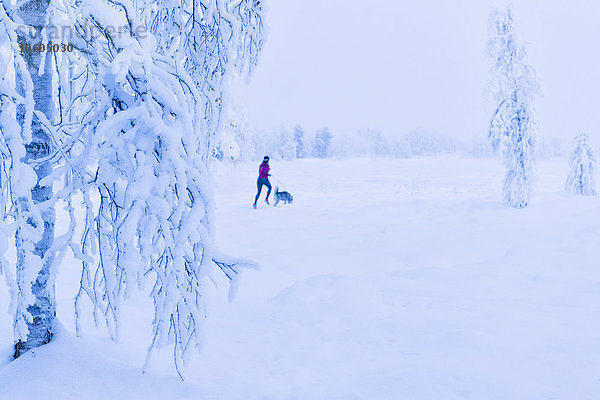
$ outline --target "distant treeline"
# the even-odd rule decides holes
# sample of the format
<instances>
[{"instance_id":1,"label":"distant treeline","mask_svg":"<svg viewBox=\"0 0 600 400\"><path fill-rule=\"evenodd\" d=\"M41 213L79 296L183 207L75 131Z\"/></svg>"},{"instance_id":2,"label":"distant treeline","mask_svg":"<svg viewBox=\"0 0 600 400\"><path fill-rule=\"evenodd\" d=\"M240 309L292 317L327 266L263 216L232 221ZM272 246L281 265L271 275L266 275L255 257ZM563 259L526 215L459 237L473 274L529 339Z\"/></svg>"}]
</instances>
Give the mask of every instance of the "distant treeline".
<instances>
[{"instance_id":1,"label":"distant treeline","mask_svg":"<svg viewBox=\"0 0 600 400\"><path fill-rule=\"evenodd\" d=\"M256 160L268 155L274 159L291 160L301 158L356 157L373 157L404 158L445 154L456 154L468 157L486 158L495 156L486 136L457 139L430 131L418 130L403 134L392 134L373 129L366 129L351 133L338 133L324 127L314 132L306 132L299 124L292 129L284 128L256 131L241 124L237 125L229 122L221 137L219 144L214 150L215 157L220 160L232 162ZM540 159L567 155L569 151L568 146L558 140L542 140L538 149Z\"/></svg>"}]
</instances>

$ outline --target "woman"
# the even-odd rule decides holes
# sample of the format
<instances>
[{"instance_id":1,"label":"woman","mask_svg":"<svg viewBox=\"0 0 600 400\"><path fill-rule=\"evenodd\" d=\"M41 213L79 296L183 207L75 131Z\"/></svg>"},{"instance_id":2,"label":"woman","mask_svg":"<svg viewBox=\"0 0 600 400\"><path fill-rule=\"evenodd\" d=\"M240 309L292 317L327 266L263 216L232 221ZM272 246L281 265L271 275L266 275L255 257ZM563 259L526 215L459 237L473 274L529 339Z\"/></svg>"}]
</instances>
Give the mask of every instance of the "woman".
<instances>
[{"instance_id":1,"label":"woman","mask_svg":"<svg viewBox=\"0 0 600 400\"><path fill-rule=\"evenodd\" d=\"M262 163L259 167L259 176L257 182L257 192L253 206L256 210L257 206L257 202L261 193L263 184L268 188L267 195L265 201L269 206L269 201L268 199L271 192L272 187L268 179L270 175L269 173L270 169L269 164L269 157L265 156Z\"/></svg>"}]
</instances>

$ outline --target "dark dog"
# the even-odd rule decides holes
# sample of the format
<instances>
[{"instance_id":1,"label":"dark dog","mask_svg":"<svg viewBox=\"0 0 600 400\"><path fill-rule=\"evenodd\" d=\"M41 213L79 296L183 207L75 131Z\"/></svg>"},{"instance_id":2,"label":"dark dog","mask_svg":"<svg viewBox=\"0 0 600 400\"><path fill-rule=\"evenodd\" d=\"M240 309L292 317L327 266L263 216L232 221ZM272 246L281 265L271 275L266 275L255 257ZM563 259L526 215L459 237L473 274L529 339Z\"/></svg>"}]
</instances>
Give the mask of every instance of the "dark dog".
<instances>
[{"instance_id":1,"label":"dark dog","mask_svg":"<svg viewBox=\"0 0 600 400\"><path fill-rule=\"evenodd\" d=\"M287 204L288 203L293 203L293 196L289 193L286 191L279 191L279 187L275 187L275 195L276 199L274 205L275 207L281 201Z\"/></svg>"}]
</instances>

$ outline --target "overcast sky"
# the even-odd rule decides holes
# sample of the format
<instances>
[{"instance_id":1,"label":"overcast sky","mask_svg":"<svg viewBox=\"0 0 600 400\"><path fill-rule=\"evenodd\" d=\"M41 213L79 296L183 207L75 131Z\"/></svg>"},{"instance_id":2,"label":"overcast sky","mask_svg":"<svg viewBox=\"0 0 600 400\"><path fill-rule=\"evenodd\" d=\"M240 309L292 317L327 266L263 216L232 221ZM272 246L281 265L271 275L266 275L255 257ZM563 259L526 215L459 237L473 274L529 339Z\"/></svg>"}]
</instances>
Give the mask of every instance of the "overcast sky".
<instances>
[{"instance_id":1,"label":"overcast sky","mask_svg":"<svg viewBox=\"0 0 600 400\"><path fill-rule=\"evenodd\" d=\"M328 125L336 135L365 128L378 128L388 133L401 135L416 129L430 130L450 136L472 137L485 135L492 106L484 96L489 71L486 50L488 14L492 7L507 5L505 1L477 0L424 0L418 1L384 0L269 0L267 19L269 34L260 65L248 86L234 85L234 93L246 106L250 123L257 128L269 128L300 123L309 130ZM537 70L544 93L537 103L538 117L542 136L570 139L577 133L585 130L598 142L600 135L600 3L596 0L521 0L512 2L522 35L527 42L530 64Z\"/></svg>"}]
</instances>

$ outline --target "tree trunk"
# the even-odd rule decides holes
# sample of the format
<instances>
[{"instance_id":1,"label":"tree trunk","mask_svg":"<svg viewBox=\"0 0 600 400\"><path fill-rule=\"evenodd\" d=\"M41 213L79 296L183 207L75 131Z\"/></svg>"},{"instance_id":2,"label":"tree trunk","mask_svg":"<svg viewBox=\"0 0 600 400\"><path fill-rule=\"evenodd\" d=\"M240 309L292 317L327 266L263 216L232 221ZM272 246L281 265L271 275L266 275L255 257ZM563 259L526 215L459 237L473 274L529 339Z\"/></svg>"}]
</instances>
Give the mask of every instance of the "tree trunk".
<instances>
[{"instance_id":1,"label":"tree trunk","mask_svg":"<svg viewBox=\"0 0 600 400\"><path fill-rule=\"evenodd\" d=\"M17 230L16 238L17 254L17 277L25 277L25 270L32 267L27 264L28 252L40 257L42 262L34 282L25 282L26 286L31 284L33 299L32 303L23 305L20 311L25 317L28 329L27 337L16 337L15 359L26 351L47 343L51 340L54 332L56 311L54 279L49 271L55 255L49 251L54 239L55 211L51 208L41 213L44 225L42 239L34 244ZM51 153L52 147L51 139L39 121L34 115L32 127L32 141L26 145L26 155L24 161L33 167L37 175L37 183L31 192L34 206L52 198L52 186L41 186L40 181L51 174L53 167L51 161L39 162ZM38 74L42 56L41 52L23 52L22 54L33 82L33 98L35 102L35 110L42 112L48 120L52 121L54 103L52 99L52 70L51 53L46 53L47 57L42 75ZM50 0L32 0L24 4L17 12L26 25L35 27L36 37L19 33L19 44L28 45L41 44L41 32L45 24ZM24 89L22 77L17 76L18 89L23 95ZM22 126L24 122L24 113L21 109L16 116ZM29 220L30 225L35 226L35 221Z\"/></svg>"}]
</instances>

